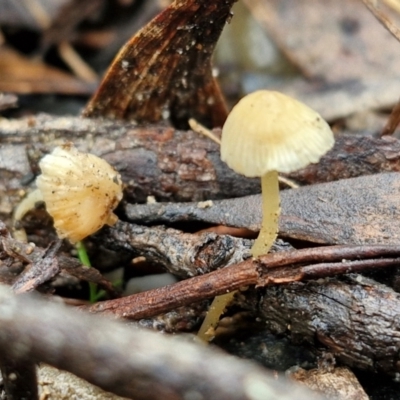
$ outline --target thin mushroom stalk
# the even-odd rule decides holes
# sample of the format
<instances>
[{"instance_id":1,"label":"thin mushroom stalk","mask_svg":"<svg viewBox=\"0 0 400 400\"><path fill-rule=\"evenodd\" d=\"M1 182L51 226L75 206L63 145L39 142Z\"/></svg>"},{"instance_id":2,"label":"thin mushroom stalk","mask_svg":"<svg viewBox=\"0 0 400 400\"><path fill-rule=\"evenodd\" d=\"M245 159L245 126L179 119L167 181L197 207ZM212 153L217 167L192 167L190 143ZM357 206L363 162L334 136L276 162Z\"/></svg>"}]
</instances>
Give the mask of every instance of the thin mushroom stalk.
<instances>
[{"instance_id":1,"label":"thin mushroom stalk","mask_svg":"<svg viewBox=\"0 0 400 400\"><path fill-rule=\"evenodd\" d=\"M278 171L271 171L261 177L262 197L262 213L263 217L260 232L251 249L252 257L258 257L268 253L277 238L278 232L278 223L280 212L280 201L279 190Z\"/></svg>"},{"instance_id":2,"label":"thin mushroom stalk","mask_svg":"<svg viewBox=\"0 0 400 400\"><path fill-rule=\"evenodd\" d=\"M275 241L278 234L278 223L280 212L280 204L278 171L271 171L261 177L262 197L262 204L263 218L260 232L251 249L252 257L258 257L268 253ZM225 309L232 301L237 291L236 290L229 293L215 297L199 330L197 336L206 342L211 340L215 335L215 330L219 322L220 316L224 313Z\"/></svg>"}]
</instances>

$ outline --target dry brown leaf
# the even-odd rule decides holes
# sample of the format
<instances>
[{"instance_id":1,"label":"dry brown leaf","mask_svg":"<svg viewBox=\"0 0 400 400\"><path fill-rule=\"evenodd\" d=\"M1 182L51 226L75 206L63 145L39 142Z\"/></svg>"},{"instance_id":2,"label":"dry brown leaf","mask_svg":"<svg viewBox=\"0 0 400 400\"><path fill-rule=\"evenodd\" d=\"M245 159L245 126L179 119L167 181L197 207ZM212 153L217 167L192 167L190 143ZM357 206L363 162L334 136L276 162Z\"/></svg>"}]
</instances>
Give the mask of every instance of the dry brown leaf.
<instances>
[{"instance_id":1,"label":"dry brown leaf","mask_svg":"<svg viewBox=\"0 0 400 400\"><path fill-rule=\"evenodd\" d=\"M17 93L22 94L49 93L54 93L76 95L87 95L93 92L94 86L78 79L67 73L45 64L39 60L30 59L3 45L0 49L0 91Z\"/></svg>"},{"instance_id":2,"label":"dry brown leaf","mask_svg":"<svg viewBox=\"0 0 400 400\"><path fill-rule=\"evenodd\" d=\"M255 18L262 18L266 28L275 41L292 62L296 64L308 78L318 79L326 82L335 83L357 79L370 79L385 76L400 77L400 45L396 39L380 25L376 19L359 0L327 0L321 1L299 0L273 0L268 2L257 0L248 3L254 13L258 12Z\"/></svg>"},{"instance_id":3,"label":"dry brown leaf","mask_svg":"<svg viewBox=\"0 0 400 400\"><path fill-rule=\"evenodd\" d=\"M221 126L226 118L227 112L223 98L212 72L211 57L216 43L224 25L231 15L230 10L234 0L221 0L217 2L206 2L198 0L176 0L166 9L135 35L122 49L110 67L100 87L83 112L85 117L107 117L145 122L153 122L168 120L178 126L187 126L188 119L192 117L208 126Z\"/></svg>"}]
</instances>

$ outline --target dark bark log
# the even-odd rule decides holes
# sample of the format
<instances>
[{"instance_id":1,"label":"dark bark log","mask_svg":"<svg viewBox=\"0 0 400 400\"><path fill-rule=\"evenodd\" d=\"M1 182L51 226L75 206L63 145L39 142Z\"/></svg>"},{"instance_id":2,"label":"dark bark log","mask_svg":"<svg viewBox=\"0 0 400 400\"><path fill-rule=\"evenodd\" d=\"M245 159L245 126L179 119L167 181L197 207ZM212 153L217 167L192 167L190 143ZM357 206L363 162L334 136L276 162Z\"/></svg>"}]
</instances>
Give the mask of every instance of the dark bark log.
<instances>
[{"instance_id":1,"label":"dark bark log","mask_svg":"<svg viewBox=\"0 0 400 400\"><path fill-rule=\"evenodd\" d=\"M110 320L88 315L40 300L30 294L14 296L1 285L0 290L0 352L2 356L11 357L16 360L27 359L45 362L56 367L69 371L104 389L123 396L148 400L163 399L170 400L187 399L190 395L212 400L241 400L258 398L279 399L310 399L310 393L287 382L281 384L259 366L227 356L217 350L179 340L175 340L146 330L130 329Z\"/></svg>"},{"instance_id":2,"label":"dark bark log","mask_svg":"<svg viewBox=\"0 0 400 400\"><path fill-rule=\"evenodd\" d=\"M73 141L80 150L93 153L106 159L119 170L126 186L125 193L128 200L134 202L144 202L149 195L154 195L158 201L195 201L239 197L260 192L260 180L246 178L233 172L220 159L219 149L217 144L191 131L177 131L170 127L158 126L138 127L134 124L118 122L70 117L58 118L41 115L29 119L0 121L0 172L0 193L14 197L8 202L3 198L1 206L10 210L19 199L18 193L39 171L37 164L41 157L63 141ZM320 163L291 174L289 177L305 184L332 181L340 179L400 170L400 141L392 137L376 138L365 136L344 134L337 137L335 147L321 159Z\"/></svg>"},{"instance_id":3,"label":"dark bark log","mask_svg":"<svg viewBox=\"0 0 400 400\"><path fill-rule=\"evenodd\" d=\"M399 356L400 342L399 334L400 328L398 315L400 311L400 295L389 288L359 275L348 277L343 281L332 278L304 283L295 283L263 289L254 300L268 327L275 333L288 335L294 343L306 343L311 344L322 343L343 364L360 369L386 372L394 375L400 371L400 360Z\"/></svg>"},{"instance_id":4,"label":"dark bark log","mask_svg":"<svg viewBox=\"0 0 400 400\"><path fill-rule=\"evenodd\" d=\"M400 175L396 173L388 173L344 180L283 191L281 195L281 213L279 223L279 236L289 239L297 239L313 243L328 244L397 244L400 240ZM182 221L196 221L216 225L225 225L259 231L261 223L261 197L257 195L242 198L213 201L208 208L199 207L197 203L164 203L141 205L125 205L126 217L129 221L140 224L170 224Z\"/></svg>"},{"instance_id":5,"label":"dark bark log","mask_svg":"<svg viewBox=\"0 0 400 400\"><path fill-rule=\"evenodd\" d=\"M157 200L186 201L193 201L239 196L260 191L259 179L248 179L233 172L220 159L218 144L191 131L177 131L170 127L160 126L138 127L134 124L100 120L73 118L56 118L39 116L24 120L0 120L0 172L0 193L4 196L16 196L9 201L8 210L19 201L18 191L24 188L24 184L40 172L37 164L41 157L52 150L57 145L65 141L72 141L81 151L90 152L104 158L120 172L125 186L125 198L133 202L145 202L148 195L154 195Z\"/></svg>"},{"instance_id":6,"label":"dark bark log","mask_svg":"<svg viewBox=\"0 0 400 400\"><path fill-rule=\"evenodd\" d=\"M365 135L349 134L338 134L335 139L336 141L333 149L323 156L318 164L312 164L301 170L292 173L288 176L302 184L310 184L322 182L326 182L355 177L376 174L382 172L395 172L400 171L400 142L398 138L387 136L380 138Z\"/></svg>"}]
</instances>

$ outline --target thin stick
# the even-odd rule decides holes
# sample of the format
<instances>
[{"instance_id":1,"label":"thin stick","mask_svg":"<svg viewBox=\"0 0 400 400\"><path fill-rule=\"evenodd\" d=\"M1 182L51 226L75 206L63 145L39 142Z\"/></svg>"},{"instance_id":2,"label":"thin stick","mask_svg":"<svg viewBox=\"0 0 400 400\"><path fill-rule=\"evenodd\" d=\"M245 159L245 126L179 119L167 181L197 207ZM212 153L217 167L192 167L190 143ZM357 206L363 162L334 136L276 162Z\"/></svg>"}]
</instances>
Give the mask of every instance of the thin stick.
<instances>
[{"instance_id":1,"label":"thin stick","mask_svg":"<svg viewBox=\"0 0 400 400\"><path fill-rule=\"evenodd\" d=\"M49 28L51 24L51 18L45 7L44 7L40 1L36 0L24 0L23 3L25 7L40 27L40 28L45 29Z\"/></svg>"},{"instance_id":2,"label":"thin stick","mask_svg":"<svg viewBox=\"0 0 400 400\"><path fill-rule=\"evenodd\" d=\"M195 132L203 135L207 137L212 140L219 145L221 145L221 140L210 130L205 127L195 120L195 119L192 118L188 120L188 123L191 129Z\"/></svg>"},{"instance_id":3,"label":"thin stick","mask_svg":"<svg viewBox=\"0 0 400 400\"><path fill-rule=\"evenodd\" d=\"M299 185L292 180L288 178L282 176L278 176L278 178L279 182L284 184L293 189L296 189L300 187Z\"/></svg>"},{"instance_id":4,"label":"thin stick","mask_svg":"<svg viewBox=\"0 0 400 400\"><path fill-rule=\"evenodd\" d=\"M77 76L86 82L91 83L97 83L98 77L95 71L90 68L70 44L66 41L62 41L58 46L58 51L60 56L63 60L71 69L75 74Z\"/></svg>"},{"instance_id":5,"label":"thin stick","mask_svg":"<svg viewBox=\"0 0 400 400\"><path fill-rule=\"evenodd\" d=\"M400 29L395 26L376 6L375 1L367 0L362 0L364 4L376 18L399 42L400 40Z\"/></svg>"},{"instance_id":6,"label":"thin stick","mask_svg":"<svg viewBox=\"0 0 400 400\"><path fill-rule=\"evenodd\" d=\"M391 135L394 133L400 122L400 98L399 100L393 108L388 120L385 125L380 134L380 137Z\"/></svg>"},{"instance_id":7,"label":"thin stick","mask_svg":"<svg viewBox=\"0 0 400 400\"><path fill-rule=\"evenodd\" d=\"M138 319L147 318L167 312L182 306L187 305L210 298L251 285L262 286L292 282L308 279L315 279L374 268L378 269L398 265L400 254L400 246L377 245L369 246L330 246L268 254L257 259L252 259L203 275L182 281L175 284L118 299L101 302L83 308L93 312L108 313L123 318Z\"/></svg>"}]
</instances>

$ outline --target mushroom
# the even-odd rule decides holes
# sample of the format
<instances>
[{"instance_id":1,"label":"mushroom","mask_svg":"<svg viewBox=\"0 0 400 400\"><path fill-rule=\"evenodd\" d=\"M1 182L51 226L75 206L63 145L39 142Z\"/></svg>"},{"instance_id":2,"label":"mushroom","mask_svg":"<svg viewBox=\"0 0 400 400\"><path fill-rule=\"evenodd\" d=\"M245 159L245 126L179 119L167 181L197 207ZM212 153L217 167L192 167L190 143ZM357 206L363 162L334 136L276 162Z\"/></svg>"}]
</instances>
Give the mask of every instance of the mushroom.
<instances>
[{"instance_id":1,"label":"mushroom","mask_svg":"<svg viewBox=\"0 0 400 400\"><path fill-rule=\"evenodd\" d=\"M334 136L329 126L318 113L302 103L288 96L278 92L265 90L260 90L247 95L238 102L229 115L222 129L221 150L221 158L234 171L248 177L261 177L262 203L263 218L260 233L251 250L253 256L257 257L268 252L276 239L278 231L278 221L280 210L278 172L289 173L307 166L311 163L315 163L334 145Z\"/></svg>"},{"instance_id":2,"label":"mushroom","mask_svg":"<svg viewBox=\"0 0 400 400\"><path fill-rule=\"evenodd\" d=\"M278 172L288 173L304 167L311 163L316 163L334 144L333 134L329 126L318 113L295 99L275 91L260 90L252 93L241 99L228 116L222 130L221 147L221 158L234 171L248 177L261 177L262 201L262 212L263 218L260 232L251 250L253 257L258 257L269 252L277 236L280 207ZM206 341L212 340L213 335L221 314L236 292L231 292L215 298L198 333L198 337Z\"/></svg>"},{"instance_id":3,"label":"mushroom","mask_svg":"<svg viewBox=\"0 0 400 400\"><path fill-rule=\"evenodd\" d=\"M117 171L104 160L92 154L79 152L70 142L54 149L52 153L45 156L39 163L42 173L36 180L37 186L41 193L48 212L53 218L57 233L60 238L67 238L73 243L77 243L98 230L105 224L112 225L117 221L117 216L112 212L122 198L122 184L120 176Z\"/></svg>"},{"instance_id":4,"label":"mushroom","mask_svg":"<svg viewBox=\"0 0 400 400\"><path fill-rule=\"evenodd\" d=\"M20 225L21 220L27 212L34 208L36 203L44 201L48 212L53 218L57 235L62 239L66 238L72 243L76 245L78 256L83 265L91 266L89 258L82 240L98 230L104 225L113 225L119 218L112 212L122 198L122 182L119 173L104 160L94 155L80 152L70 142L56 148L52 153L45 156L39 163L42 173L36 180L37 188L26 197L15 209L13 218L14 222L14 236L25 243L27 239L25 231ZM90 302L94 303L103 293L97 293L97 285L89 281L90 295Z\"/></svg>"}]
</instances>

